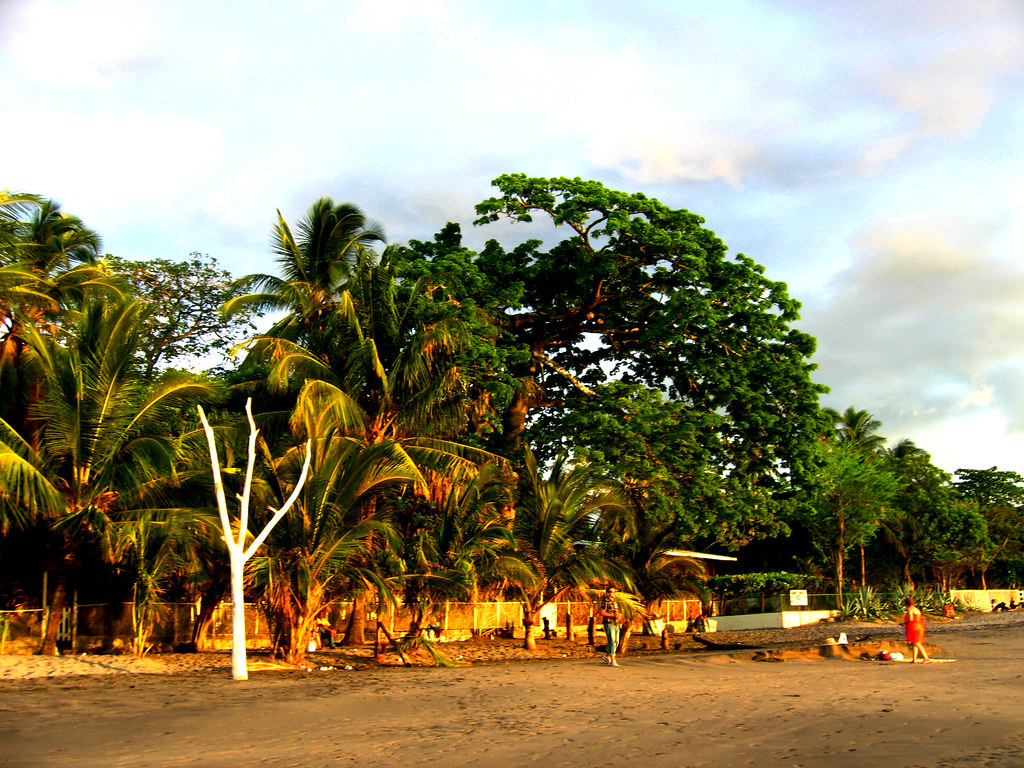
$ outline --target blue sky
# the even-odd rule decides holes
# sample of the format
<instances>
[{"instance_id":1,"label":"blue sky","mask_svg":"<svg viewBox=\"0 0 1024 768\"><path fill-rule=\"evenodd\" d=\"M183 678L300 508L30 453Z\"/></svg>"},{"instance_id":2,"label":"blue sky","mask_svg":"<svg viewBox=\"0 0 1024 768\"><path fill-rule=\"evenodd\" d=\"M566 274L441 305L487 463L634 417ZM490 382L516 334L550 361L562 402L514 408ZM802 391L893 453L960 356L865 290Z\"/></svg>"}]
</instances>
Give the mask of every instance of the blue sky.
<instances>
[{"instance_id":1,"label":"blue sky","mask_svg":"<svg viewBox=\"0 0 1024 768\"><path fill-rule=\"evenodd\" d=\"M356 203L384 226L391 241L429 237L447 221L459 221L473 240L523 236L505 226L472 231L473 204L492 193L488 182L500 173L581 176L699 213L730 247L761 263L805 305L800 327L819 339L817 379L832 388L825 405L866 409L881 419L886 437L914 439L943 467L1024 469L1024 5L1017 0L849 0L739 0L648 2L393 0L319 2L7 0L0 7L0 115L5 147L0 187L52 196L102 234L106 251L128 258L179 258L195 250L212 255L235 274L274 270L267 242L277 208L292 222L321 194Z\"/></svg>"}]
</instances>

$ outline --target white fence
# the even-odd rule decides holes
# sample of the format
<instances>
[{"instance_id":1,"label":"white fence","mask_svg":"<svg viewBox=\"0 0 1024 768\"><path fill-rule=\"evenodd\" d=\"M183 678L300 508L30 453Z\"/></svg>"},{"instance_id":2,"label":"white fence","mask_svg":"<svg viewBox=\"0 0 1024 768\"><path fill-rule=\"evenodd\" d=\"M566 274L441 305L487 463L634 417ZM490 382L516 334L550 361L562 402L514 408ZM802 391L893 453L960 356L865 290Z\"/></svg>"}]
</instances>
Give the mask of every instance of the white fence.
<instances>
[{"instance_id":1,"label":"white fence","mask_svg":"<svg viewBox=\"0 0 1024 768\"><path fill-rule=\"evenodd\" d=\"M950 591L953 599L961 601L975 610L982 611L990 611L994 605L1003 604L1008 606L1012 603L1018 605L1024 602L1024 590L1015 589L966 590L960 589L955 589Z\"/></svg>"}]
</instances>

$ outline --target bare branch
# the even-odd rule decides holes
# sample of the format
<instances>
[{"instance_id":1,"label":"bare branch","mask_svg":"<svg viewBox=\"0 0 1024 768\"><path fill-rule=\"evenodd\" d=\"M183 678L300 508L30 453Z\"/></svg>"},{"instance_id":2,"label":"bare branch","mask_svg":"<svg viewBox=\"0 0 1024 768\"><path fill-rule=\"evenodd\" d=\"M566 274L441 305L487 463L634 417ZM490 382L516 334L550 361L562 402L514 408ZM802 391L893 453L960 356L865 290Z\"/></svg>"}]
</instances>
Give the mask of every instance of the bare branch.
<instances>
[{"instance_id":1,"label":"bare branch","mask_svg":"<svg viewBox=\"0 0 1024 768\"><path fill-rule=\"evenodd\" d=\"M570 372L542 352L535 352L533 356L543 364L565 377L572 385L585 394L592 396L598 394L588 387Z\"/></svg>"}]
</instances>

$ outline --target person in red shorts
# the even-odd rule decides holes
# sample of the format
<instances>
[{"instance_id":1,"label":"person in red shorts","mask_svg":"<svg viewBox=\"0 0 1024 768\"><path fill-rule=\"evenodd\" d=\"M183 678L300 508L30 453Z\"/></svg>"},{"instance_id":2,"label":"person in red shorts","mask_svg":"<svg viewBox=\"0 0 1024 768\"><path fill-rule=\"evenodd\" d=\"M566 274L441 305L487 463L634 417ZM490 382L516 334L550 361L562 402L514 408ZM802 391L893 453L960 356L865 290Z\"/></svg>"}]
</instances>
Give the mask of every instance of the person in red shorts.
<instances>
[{"instance_id":1,"label":"person in red shorts","mask_svg":"<svg viewBox=\"0 0 1024 768\"><path fill-rule=\"evenodd\" d=\"M913 598L907 597L904 602L907 610L902 622L904 624L906 641L912 646L912 661L917 664L919 652L923 657L923 662L931 661L923 644L925 634L924 619L922 612L916 606Z\"/></svg>"}]
</instances>

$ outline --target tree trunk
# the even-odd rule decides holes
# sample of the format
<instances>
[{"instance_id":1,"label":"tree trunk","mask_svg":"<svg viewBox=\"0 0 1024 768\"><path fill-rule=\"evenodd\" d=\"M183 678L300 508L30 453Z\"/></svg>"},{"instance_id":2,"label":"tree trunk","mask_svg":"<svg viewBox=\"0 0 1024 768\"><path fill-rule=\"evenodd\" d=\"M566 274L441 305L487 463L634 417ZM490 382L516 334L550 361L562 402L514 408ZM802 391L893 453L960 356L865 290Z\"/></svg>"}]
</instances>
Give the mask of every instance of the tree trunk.
<instances>
[{"instance_id":1,"label":"tree trunk","mask_svg":"<svg viewBox=\"0 0 1024 768\"><path fill-rule=\"evenodd\" d=\"M217 576L210 581L201 593L199 610L194 623L188 648L192 652L199 652L209 650L209 641L208 636L217 608L227 595L230 587L230 580Z\"/></svg>"},{"instance_id":2,"label":"tree trunk","mask_svg":"<svg viewBox=\"0 0 1024 768\"><path fill-rule=\"evenodd\" d=\"M524 636L524 641L523 648L531 651L536 650L536 642L533 631L540 612L540 608L532 609L524 604L523 610Z\"/></svg>"},{"instance_id":3,"label":"tree trunk","mask_svg":"<svg viewBox=\"0 0 1024 768\"><path fill-rule=\"evenodd\" d=\"M867 586L866 579L866 569L865 552L865 548L863 544L860 545L861 583L861 590Z\"/></svg>"},{"instance_id":4,"label":"tree trunk","mask_svg":"<svg viewBox=\"0 0 1024 768\"><path fill-rule=\"evenodd\" d=\"M416 608L412 613L410 624L406 633L405 637L409 639L417 638L422 635L425 618L425 611L420 608Z\"/></svg>"},{"instance_id":5,"label":"tree trunk","mask_svg":"<svg viewBox=\"0 0 1024 768\"><path fill-rule=\"evenodd\" d=\"M844 596L843 592L844 570L844 560L847 547L845 533L845 516L839 508L836 512L837 526L836 555L835 559L836 575L837 603L840 610L844 608Z\"/></svg>"},{"instance_id":6,"label":"tree trunk","mask_svg":"<svg viewBox=\"0 0 1024 768\"><path fill-rule=\"evenodd\" d=\"M291 615L288 630L288 646L282 656L287 663L299 665L304 662L308 644L314 637L314 629L315 617L319 610L312 613L306 614L296 611Z\"/></svg>"},{"instance_id":7,"label":"tree trunk","mask_svg":"<svg viewBox=\"0 0 1024 768\"><path fill-rule=\"evenodd\" d=\"M344 638L340 644L346 647L354 647L363 645L365 641L366 617L366 597L365 593L360 593L355 596L353 600L352 611Z\"/></svg>"},{"instance_id":8,"label":"tree trunk","mask_svg":"<svg viewBox=\"0 0 1024 768\"><path fill-rule=\"evenodd\" d=\"M835 566L836 574L837 602L840 609L844 608L844 596L843 592L844 572L844 557L841 551L837 553Z\"/></svg>"},{"instance_id":9,"label":"tree trunk","mask_svg":"<svg viewBox=\"0 0 1024 768\"><path fill-rule=\"evenodd\" d=\"M243 575L244 569L244 556L240 547L230 546L229 550L230 564L230 585L232 608L232 676L234 680L247 680L246 639L244 605Z\"/></svg>"},{"instance_id":10,"label":"tree trunk","mask_svg":"<svg viewBox=\"0 0 1024 768\"><path fill-rule=\"evenodd\" d=\"M49 608L48 618L40 651L40 655L49 655L54 656L59 655L57 647L57 636L59 627L66 601L67 583L67 576L62 570L58 576Z\"/></svg>"},{"instance_id":11,"label":"tree trunk","mask_svg":"<svg viewBox=\"0 0 1024 768\"><path fill-rule=\"evenodd\" d=\"M503 428L503 438L506 446L512 452L518 451L521 446L521 436L525 430L527 417L531 406L532 397L526 387L521 387L516 390L506 411Z\"/></svg>"},{"instance_id":12,"label":"tree trunk","mask_svg":"<svg viewBox=\"0 0 1024 768\"><path fill-rule=\"evenodd\" d=\"M132 614L133 640L132 646L134 655L141 658L147 651L147 643L153 621L153 602L148 595L139 596L139 587L137 583L133 589Z\"/></svg>"},{"instance_id":13,"label":"tree trunk","mask_svg":"<svg viewBox=\"0 0 1024 768\"><path fill-rule=\"evenodd\" d=\"M910 568L910 561L905 559L903 570L904 574L905 582L911 590L915 589L915 584L911 575Z\"/></svg>"},{"instance_id":14,"label":"tree trunk","mask_svg":"<svg viewBox=\"0 0 1024 768\"><path fill-rule=\"evenodd\" d=\"M633 622L628 620L621 628L619 642L616 654L619 656L623 656L627 655L629 642L632 634Z\"/></svg>"}]
</instances>

